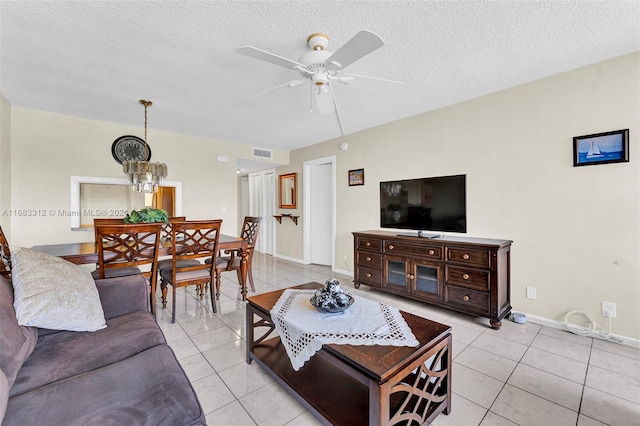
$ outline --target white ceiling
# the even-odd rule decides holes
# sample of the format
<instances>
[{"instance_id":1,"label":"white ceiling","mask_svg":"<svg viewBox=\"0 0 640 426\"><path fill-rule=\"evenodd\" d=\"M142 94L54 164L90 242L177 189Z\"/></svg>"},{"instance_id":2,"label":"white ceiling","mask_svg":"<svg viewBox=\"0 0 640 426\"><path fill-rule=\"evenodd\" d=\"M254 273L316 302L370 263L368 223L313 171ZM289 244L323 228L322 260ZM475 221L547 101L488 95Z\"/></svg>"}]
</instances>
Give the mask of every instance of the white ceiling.
<instances>
[{"instance_id":1,"label":"white ceiling","mask_svg":"<svg viewBox=\"0 0 640 426\"><path fill-rule=\"evenodd\" d=\"M383 37L387 44L347 68L347 72L403 81L403 86L361 79L350 86L333 85L346 134L417 114L640 49L640 1L632 1L308 1L14 1L0 1L0 92L15 106L143 127L143 109L138 100L144 98L155 102L149 113L149 138L155 129L202 136L266 148L290 150L338 137L341 131L335 116L309 112L309 86L286 87L249 99L249 95L301 77L297 72L235 53L236 47L251 45L297 61L306 50L307 35L324 31L332 38L327 50L334 51L364 28Z\"/></svg>"}]
</instances>

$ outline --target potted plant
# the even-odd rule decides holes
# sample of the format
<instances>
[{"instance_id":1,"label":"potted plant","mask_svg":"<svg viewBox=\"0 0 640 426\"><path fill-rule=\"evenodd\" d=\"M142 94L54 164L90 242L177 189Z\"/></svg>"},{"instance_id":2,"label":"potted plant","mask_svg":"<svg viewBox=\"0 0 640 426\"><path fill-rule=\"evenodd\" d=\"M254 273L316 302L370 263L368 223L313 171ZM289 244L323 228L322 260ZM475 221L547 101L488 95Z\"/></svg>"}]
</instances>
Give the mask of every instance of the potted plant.
<instances>
[{"instance_id":1,"label":"potted plant","mask_svg":"<svg viewBox=\"0 0 640 426\"><path fill-rule=\"evenodd\" d=\"M149 207L138 210L133 210L128 214L124 217L124 223L130 224L141 223L152 223L159 222L168 223L168 214L164 209L148 208Z\"/></svg>"}]
</instances>

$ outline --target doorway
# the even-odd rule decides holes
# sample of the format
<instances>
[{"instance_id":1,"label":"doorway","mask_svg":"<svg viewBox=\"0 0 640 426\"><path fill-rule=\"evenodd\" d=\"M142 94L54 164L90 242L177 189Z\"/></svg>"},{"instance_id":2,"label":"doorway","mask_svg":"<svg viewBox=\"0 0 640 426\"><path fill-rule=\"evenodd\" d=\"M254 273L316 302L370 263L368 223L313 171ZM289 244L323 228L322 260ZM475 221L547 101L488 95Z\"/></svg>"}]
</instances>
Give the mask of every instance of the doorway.
<instances>
[{"instance_id":1,"label":"doorway","mask_svg":"<svg viewBox=\"0 0 640 426\"><path fill-rule=\"evenodd\" d=\"M273 217L275 213L275 170L271 169L250 173L248 181L249 199L249 214L252 216L261 216L263 219L260 225L260 230L259 237L256 244L256 250L265 254L273 255L275 252L275 227Z\"/></svg>"},{"instance_id":2,"label":"doorway","mask_svg":"<svg viewBox=\"0 0 640 426\"><path fill-rule=\"evenodd\" d=\"M335 268L335 155L304 162L304 223L304 264L330 265L333 271Z\"/></svg>"}]
</instances>

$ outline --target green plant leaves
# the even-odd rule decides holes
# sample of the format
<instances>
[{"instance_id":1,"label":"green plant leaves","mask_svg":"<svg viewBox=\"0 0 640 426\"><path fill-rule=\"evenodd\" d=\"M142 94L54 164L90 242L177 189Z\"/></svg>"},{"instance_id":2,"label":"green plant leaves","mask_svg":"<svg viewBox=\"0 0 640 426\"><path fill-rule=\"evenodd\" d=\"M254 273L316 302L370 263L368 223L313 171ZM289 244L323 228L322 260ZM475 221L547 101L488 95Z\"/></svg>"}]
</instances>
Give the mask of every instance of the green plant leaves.
<instances>
[{"instance_id":1,"label":"green plant leaves","mask_svg":"<svg viewBox=\"0 0 640 426\"><path fill-rule=\"evenodd\" d=\"M126 223L152 223L159 222L168 223L168 214L165 210L161 209L149 208L144 208L139 210L133 210L125 216L124 221Z\"/></svg>"}]
</instances>

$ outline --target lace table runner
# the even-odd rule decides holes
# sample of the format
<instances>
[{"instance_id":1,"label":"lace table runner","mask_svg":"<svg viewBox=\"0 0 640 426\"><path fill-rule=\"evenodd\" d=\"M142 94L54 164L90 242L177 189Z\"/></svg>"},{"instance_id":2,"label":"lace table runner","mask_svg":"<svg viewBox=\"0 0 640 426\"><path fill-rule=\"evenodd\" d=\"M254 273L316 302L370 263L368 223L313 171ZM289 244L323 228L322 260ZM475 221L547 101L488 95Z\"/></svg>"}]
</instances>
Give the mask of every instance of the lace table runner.
<instances>
[{"instance_id":1,"label":"lace table runner","mask_svg":"<svg viewBox=\"0 0 640 426\"><path fill-rule=\"evenodd\" d=\"M315 290L298 290L286 289L270 312L272 320L296 372L325 344L416 346L420 345L398 309L354 295L354 304L344 312L335 314L321 312L309 302Z\"/></svg>"}]
</instances>

